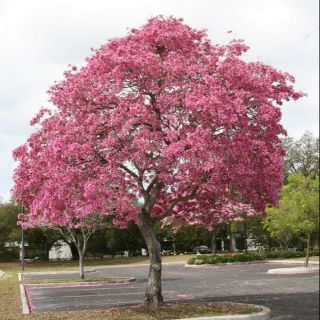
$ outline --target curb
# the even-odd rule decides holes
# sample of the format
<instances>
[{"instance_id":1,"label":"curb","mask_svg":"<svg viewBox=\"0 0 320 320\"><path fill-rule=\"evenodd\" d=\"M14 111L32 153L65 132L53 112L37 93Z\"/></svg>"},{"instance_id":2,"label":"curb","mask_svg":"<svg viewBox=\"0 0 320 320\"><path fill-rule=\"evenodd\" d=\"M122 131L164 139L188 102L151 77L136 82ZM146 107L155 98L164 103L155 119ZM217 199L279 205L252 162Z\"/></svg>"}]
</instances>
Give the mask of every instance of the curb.
<instances>
[{"instance_id":1,"label":"curb","mask_svg":"<svg viewBox=\"0 0 320 320\"><path fill-rule=\"evenodd\" d=\"M314 274L319 273L319 267L289 267L287 268L280 268L270 269L266 272L269 274L278 274L289 275L308 274Z\"/></svg>"},{"instance_id":2,"label":"curb","mask_svg":"<svg viewBox=\"0 0 320 320\"><path fill-rule=\"evenodd\" d=\"M266 261L267 263L271 263L288 264L304 264L304 260L285 260L281 259L283 260L263 260ZM319 261L309 261L309 264L319 265Z\"/></svg>"},{"instance_id":3,"label":"curb","mask_svg":"<svg viewBox=\"0 0 320 320\"><path fill-rule=\"evenodd\" d=\"M131 267L131 268L144 266L148 266L151 264L147 263L142 263L140 264L134 264L104 265L90 266L86 267L85 273L89 272L94 272L101 269L112 268L120 268ZM58 271L41 271L23 272L22 274L38 275L49 274L64 274L75 273L79 273L79 272L76 266L74 270ZM185 260L180 262L163 262L162 265L181 265L186 264Z\"/></svg>"},{"instance_id":4,"label":"curb","mask_svg":"<svg viewBox=\"0 0 320 320\"><path fill-rule=\"evenodd\" d=\"M254 261L236 262L214 263L212 264L208 263L200 264L189 264L187 263L183 266L194 268L208 266L224 266L228 265L228 266L232 265L255 264L298 264L304 264L304 261L300 260L252 260ZM314 264L312 265L319 266L319 262L317 261L309 261L309 265Z\"/></svg>"},{"instance_id":5,"label":"curb","mask_svg":"<svg viewBox=\"0 0 320 320\"><path fill-rule=\"evenodd\" d=\"M94 272L100 269L113 268L118 268L131 267L131 268L144 266L148 266L151 264L147 263L142 263L140 264L126 264L112 265L108 265L102 266L104 265L98 266L92 266L90 270L90 266L88 272ZM182 262L162 262L162 266L167 265L183 265L187 263L184 261L180 261Z\"/></svg>"},{"instance_id":6,"label":"curb","mask_svg":"<svg viewBox=\"0 0 320 320\"><path fill-rule=\"evenodd\" d=\"M18 285L20 286L20 293L22 305L22 313L25 314L30 314L30 309L28 303L26 294L25 289L23 284Z\"/></svg>"},{"instance_id":7,"label":"curb","mask_svg":"<svg viewBox=\"0 0 320 320\"><path fill-rule=\"evenodd\" d=\"M119 279L123 279L126 281L112 281L106 282L100 281L84 282L65 282L39 283L26 283L25 286L30 287L60 287L60 286L64 287L89 286L96 286L109 285L124 284L128 284L136 281L136 277L116 277Z\"/></svg>"},{"instance_id":8,"label":"curb","mask_svg":"<svg viewBox=\"0 0 320 320\"><path fill-rule=\"evenodd\" d=\"M244 304L246 305L253 306L253 307L261 309L261 311L254 313L250 314L238 315L215 316L201 317L192 318L188 318L178 319L181 320L267 320L271 319L272 314L270 309L267 307L251 304ZM244 305L241 303L236 303L239 305Z\"/></svg>"},{"instance_id":9,"label":"curb","mask_svg":"<svg viewBox=\"0 0 320 320\"><path fill-rule=\"evenodd\" d=\"M253 261L235 262L216 263L212 263L196 264L189 264L187 263L183 266L185 267L198 268L196 267L214 266L218 267L225 266L229 266L254 265L261 264L265 264L268 262L265 260L253 260Z\"/></svg>"}]
</instances>

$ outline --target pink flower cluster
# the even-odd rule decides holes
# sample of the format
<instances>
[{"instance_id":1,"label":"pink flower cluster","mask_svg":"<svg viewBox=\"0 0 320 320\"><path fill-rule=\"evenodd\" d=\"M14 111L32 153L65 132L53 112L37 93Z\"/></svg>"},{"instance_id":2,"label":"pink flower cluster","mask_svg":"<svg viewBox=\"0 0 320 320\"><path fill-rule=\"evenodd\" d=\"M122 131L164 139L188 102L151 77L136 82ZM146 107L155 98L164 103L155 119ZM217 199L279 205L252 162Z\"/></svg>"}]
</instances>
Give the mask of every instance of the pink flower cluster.
<instances>
[{"instance_id":1,"label":"pink flower cluster","mask_svg":"<svg viewBox=\"0 0 320 320\"><path fill-rule=\"evenodd\" d=\"M194 30L178 19L157 17L150 19L141 29L134 29L125 37L110 40L87 59L87 64L79 69L72 67L65 75L65 79L50 88L51 99L57 110L41 121L44 110L34 120L42 125L28 140L26 144L16 149L14 155L19 164L14 176L15 183L14 194L20 202L30 210L29 221L38 221L40 217L57 224L65 225L77 218L95 213L114 216L114 222L122 226L135 219L142 209L156 219L177 219L195 223L201 222L210 225L234 218L237 211L263 213L265 205L276 204L283 177L283 162L284 150L278 135L286 134L279 122L281 118L280 104L284 101L299 99L304 94L293 89L293 77L260 62L245 62L240 56L249 49L240 39L223 46L212 44L204 31Z\"/></svg>"}]
</instances>

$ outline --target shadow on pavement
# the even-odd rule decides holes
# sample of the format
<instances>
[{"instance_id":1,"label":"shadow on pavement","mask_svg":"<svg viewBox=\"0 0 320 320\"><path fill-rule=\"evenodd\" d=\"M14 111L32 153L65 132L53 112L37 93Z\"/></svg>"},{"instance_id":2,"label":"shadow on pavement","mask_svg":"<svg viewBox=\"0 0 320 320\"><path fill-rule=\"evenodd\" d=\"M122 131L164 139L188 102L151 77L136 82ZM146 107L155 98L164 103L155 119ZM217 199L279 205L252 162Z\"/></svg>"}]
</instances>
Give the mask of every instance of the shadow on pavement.
<instances>
[{"instance_id":1,"label":"shadow on pavement","mask_svg":"<svg viewBox=\"0 0 320 320\"><path fill-rule=\"evenodd\" d=\"M305 320L319 320L319 292L311 292L309 293L301 293L279 294L248 295L244 296L213 297L204 297L199 301L224 301L256 304L265 306L270 308L273 315L272 320L288 319Z\"/></svg>"}]
</instances>

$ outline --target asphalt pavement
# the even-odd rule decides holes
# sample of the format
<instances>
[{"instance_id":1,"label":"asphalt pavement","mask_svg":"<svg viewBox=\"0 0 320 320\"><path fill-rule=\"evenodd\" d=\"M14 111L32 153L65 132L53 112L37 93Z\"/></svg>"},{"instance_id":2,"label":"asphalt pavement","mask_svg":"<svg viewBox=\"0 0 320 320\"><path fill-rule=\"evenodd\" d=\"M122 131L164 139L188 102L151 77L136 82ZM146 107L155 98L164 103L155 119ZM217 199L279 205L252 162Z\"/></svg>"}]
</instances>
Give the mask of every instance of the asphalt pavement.
<instances>
[{"instance_id":1,"label":"asphalt pavement","mask_svg":"<svg viewBox=\"0 0 320 320\"><path fill-rule=\"evenodd\" d=\"M242 302L264 305L272 309L273 319L277 320L284 319L319 319L319 273L287 275L267 274L268 269L283 267L283 264L259 262L259 263L226 264L222 265L208 265L196 267L186 267L180 263L163 265L162 280L164 301L219 301ZM135 282L123 284L113 284L91 283L85 285L75 284L61 284L57 286L25 286L30 307L32 312L49 311L57 311L104 308L117 305L124 305L142 303L147 282L148 266L144 265L100 267L86 273L86 278L113 277L127 276L136 278ZM77 272L71 273L24 274L24 279L44 279L77 278ZM287 266L296 267L296 263Z\"/></svg>"}]
</instances>

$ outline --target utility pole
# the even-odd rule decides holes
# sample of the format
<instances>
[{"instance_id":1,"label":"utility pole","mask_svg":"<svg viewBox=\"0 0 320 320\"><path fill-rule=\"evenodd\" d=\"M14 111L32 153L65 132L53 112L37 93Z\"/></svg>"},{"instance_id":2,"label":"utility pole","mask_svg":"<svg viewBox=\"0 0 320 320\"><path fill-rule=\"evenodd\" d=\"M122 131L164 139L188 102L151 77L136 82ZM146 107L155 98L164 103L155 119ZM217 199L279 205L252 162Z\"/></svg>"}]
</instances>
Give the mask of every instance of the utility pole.
<instances>
[{"instance_id":1,"label":"utility pole","mask_svg":"<svg viewBox=\"0 0 320 320\"><path fill-rule=\"evenodd\" d=\"M24 216L22 218L22 230L21 237L22 235L21 244L21 268L23 272L24 270L24 266L25 268L24 263L24 227L23 229ZM24 215L24 208L22 205L22 214Z\"/></svg>"}]
</instances>

